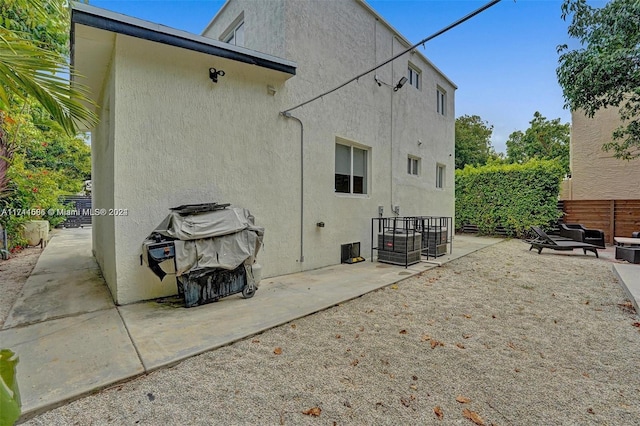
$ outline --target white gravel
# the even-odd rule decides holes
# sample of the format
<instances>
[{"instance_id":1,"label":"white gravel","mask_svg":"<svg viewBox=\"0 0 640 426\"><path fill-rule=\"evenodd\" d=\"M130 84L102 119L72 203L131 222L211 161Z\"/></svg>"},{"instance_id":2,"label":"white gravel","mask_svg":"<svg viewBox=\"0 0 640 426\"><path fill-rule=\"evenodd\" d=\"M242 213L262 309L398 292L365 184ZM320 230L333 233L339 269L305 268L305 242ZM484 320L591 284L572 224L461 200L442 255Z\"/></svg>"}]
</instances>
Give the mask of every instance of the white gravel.
<instances>
[{"instance_id":1,"label":"white gravel","mask_svg":"<svg viewBox=\"0 0 640 426\"><path fill-rule=\"evenodd\" d=\"M189 359L171 368L160 370L76 401L27 421L28 425L99 425L103 424L186 425L280 425L475 424L462 414L465 409L477 414L485 425L629 425L640 424L640 330L637 317L613 276L610 262L581 254L567 255L557 252L536 253L518 240L501 243L381 290L220 349ZM316 406L320 416L302 414ZM441 420L433 411L437 406L442 414ZM455 401L460 395L470 402ZM233 326L227 323L207 326Z\"/></svg>"}]
</instances>

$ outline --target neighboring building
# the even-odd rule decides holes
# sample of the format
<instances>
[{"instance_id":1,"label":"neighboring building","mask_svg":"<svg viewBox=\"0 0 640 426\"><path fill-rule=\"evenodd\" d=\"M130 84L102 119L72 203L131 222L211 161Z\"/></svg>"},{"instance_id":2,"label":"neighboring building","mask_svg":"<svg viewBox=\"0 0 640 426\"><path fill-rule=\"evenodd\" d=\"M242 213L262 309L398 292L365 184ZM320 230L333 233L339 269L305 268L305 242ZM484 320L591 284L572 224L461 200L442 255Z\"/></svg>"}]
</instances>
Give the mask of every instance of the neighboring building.
<instances>
[{"instance_id":1,"label":"neighboring building","mask_svg":"<svg viewBox=\"0 0 640 426\"><path fill-rule=\"evenodd\" d=\"M368 256L371 245L371 218L378 216L381 207L385 216L400 215L454 216L454 98L456 86L418 51L412 51L342 89L291 112L293 119L279 113L342 83L411 46L362 0L323 1L289 0L263 2L229 0L205 30L202 37L81 4L72 6L72 45L74 65L90 89L102 122L92 132L93 208L126 209L126 216L94 216L93 237L94 253L117 304L176 294L175 280L167 276L162 283L139 260L142 241L166 215L170 207L189 203L226 202L249 209L266 231L264 246L258 257L266 278L340 263L341 244L361 241L362 255ZM392 89L403 76L408 80L398 91ZM210 69L222 70L214 84Z\"/></svg>"},{"instance_id":2,"label":"neighboring building","mask_svg":"<svg viewBox=\"0 0 640 426\"><path fill-rule=\"evenodd\" d=\"M612 140L612 133L621 124L617 108L606 108L597 112L593 118L589 118L581 111L572 111L572 121L570 151L570 160L571 178L564 181L561 193L561 200L623 200L640 199L640 159L628 161L614 158L612 152L606 152L602 150L602 145Z\"/></svg>"},{"instance_id":3,"label":"neighboring building","mask_svg":"<svg viewBox=\"0 0 640 426\"><path fill-rule=\"evenodd\" d=\"M606 108L597 112L593 118L586 117L582 111L572 112L572 123L570 149L570 158L571 178L563 180L560 196L565 214L563 220L570 223L580 223L590 228L602 229L605 233L605 242L613 244L615 236L630 237L633 232L640 231L640 159L628 161L614 158L611 152L602 151L602 145L612 140L612 133L621 124L617 108Z\"/></svg>"}]
</instances>

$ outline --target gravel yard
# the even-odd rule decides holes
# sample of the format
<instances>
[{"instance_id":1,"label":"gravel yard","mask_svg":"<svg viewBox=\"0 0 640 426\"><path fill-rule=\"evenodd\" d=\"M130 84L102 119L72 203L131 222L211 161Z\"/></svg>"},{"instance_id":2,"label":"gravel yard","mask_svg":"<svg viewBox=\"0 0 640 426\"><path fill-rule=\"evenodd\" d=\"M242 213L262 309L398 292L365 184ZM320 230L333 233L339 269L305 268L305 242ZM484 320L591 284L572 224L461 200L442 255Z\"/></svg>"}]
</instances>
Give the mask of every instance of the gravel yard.
<instances>
[{"instance_id":1,"label":"gravel yard","mask_svg":"<svg viewBox=\"0 0 640 426\"><path fill-rule=\"evenodd\" d=\"M591 424L626 425L640 424L640 322L611 271L611 262L588 255L544 251L540 256L519 240L503 242L391 286L236 343L102 391L43 414L25 423L31 425L97 425L104 424L187 425L196 424L333 425L406 424L517 425ZM202 324L208 328L222 325Z\"/></svg>"}]
</instances>

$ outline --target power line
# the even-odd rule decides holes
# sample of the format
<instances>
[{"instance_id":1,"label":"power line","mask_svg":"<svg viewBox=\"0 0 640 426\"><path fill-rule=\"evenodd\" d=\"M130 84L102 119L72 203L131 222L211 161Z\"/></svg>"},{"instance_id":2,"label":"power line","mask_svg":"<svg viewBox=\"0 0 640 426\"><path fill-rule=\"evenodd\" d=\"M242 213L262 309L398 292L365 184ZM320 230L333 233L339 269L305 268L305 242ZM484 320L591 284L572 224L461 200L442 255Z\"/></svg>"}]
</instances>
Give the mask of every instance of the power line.
<instances>
[{"instance_id":1,"label":"power line","mask_svg":"<svg viewBox=\"0 0 640 426\"><path fill-rule=\"evenodd\" d=\"M370 69L356 76L334 88L286 110L281 112L280 114L285 115L296 109L312 102L340 89L345 86L353 82L387 64L418 47L461 24L489 8L500 2L502 0L493 0L488 3L451 24L417 43L412 46Z\"/></svg>"}]
</instances>

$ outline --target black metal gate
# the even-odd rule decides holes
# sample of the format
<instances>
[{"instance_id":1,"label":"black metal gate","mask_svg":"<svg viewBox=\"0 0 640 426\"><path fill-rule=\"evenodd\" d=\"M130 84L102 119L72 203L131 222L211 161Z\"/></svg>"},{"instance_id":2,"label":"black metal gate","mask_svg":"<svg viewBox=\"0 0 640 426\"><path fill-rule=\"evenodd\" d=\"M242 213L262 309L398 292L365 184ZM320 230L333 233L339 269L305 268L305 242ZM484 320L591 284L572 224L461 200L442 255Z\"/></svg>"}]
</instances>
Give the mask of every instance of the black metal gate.
<instances>
[{"instance_id":1,"label":"black metal gate","mask_svg":"<svg viewBox=\"0 0 640 426\"><path fill-rule=\"evenodd\" d=\"M92 207L92 201L91 196L66 196L61 199L61 201L64 205L69 207L64 209L74 213L66 216L66 220L61 224L59 226L67 228L75 228L82 227L86 225L91 225L92 221L91 211Z\"/></svg>"}]
</instances>

